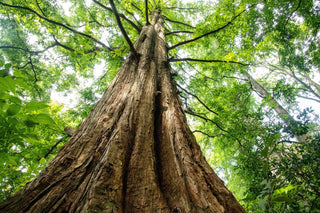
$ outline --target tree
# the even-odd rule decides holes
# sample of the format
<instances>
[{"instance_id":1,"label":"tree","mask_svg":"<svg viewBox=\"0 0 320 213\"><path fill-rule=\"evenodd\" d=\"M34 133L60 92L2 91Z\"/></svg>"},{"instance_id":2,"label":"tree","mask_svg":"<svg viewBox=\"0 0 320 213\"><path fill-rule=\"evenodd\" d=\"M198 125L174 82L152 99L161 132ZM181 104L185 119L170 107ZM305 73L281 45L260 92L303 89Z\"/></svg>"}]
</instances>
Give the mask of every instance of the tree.
<instances>
[{"instance_id":1,"label":"tree","mask_svg":"<svg viewBox=\"0 0 320 213\"><path fill-rule=\"evenodd\" d=\"M214 2L207 1L184 4L178 1L120 1L68 1L64 3L48 0L29 2L2 0L0 4L1 16L0 49L1 53L0 104L1 140L1 181L2 199L15 192L13 196L0 204L2 211L35 211L39 208L46 208L52 211L79 211L108 209L109 211L150 210L162 209L166 211L244 211L206 162L194 138L194 133L208 160L227 182L228 186L249 212L314 210L318 208L317 166L308 162L318 162L319 128L317 114L311 108L301 109L296 105L299 96L318 101L318 85L319 51L318 42L319 5L312 1L227 1ZM50 100L50 94L53 90L68 93L80 88L80 101L75 109L64 110ZM105 72L97 77L98 63L105 64ZM41 173L21 190L17 191L41 169ZM192 131L188 128L185 113L190 115ZM65 144L54 159L44 168L71 135L70 141ZM83 86L92 77L96 80L90 87ZM70 126L77 129L75 134L66 133ZM100 96L104 89L106 83L109 88ZM265 75L261 78L261 66Z\"/></svg>"},{"instance_id":2,"label":"tree","mask_svg":"<svg viewBox=\"0 0 320 213\"><path fill-rule=\"evenodd\" d=\"M133 45L123 27L114 3L110 1L117 22L130 48L130 53L111 84L85 121L78 129L69 142L62 148L58 154L36 178L13 196L2 203L0 208L2 212L33 212L44 211L53 212L57 211L82 212L100 211L113 212L158 212L162 211L171 212L242 212L243 209L206 162L193 136L186 123L186 118L168 69L167 49L163 29L163 21L160 15L160 11L153 10L151 25L148 20L141 31L137 42ZM6 6L14 7L4 3L0 3ZM18 9L31 10L23 7ZM149 12L146 6L146 14ZM35 12L39 17L43 17Z\"/></svg>"}]
</instances>

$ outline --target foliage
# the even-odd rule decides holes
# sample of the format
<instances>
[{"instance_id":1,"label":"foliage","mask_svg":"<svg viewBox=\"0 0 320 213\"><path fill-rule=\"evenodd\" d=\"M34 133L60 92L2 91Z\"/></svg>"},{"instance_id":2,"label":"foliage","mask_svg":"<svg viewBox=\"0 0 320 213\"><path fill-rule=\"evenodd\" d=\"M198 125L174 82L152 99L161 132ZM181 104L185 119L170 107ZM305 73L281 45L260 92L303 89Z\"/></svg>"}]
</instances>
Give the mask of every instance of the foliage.
<instances>
[{"instance_id":1,"label":"foliage","mask_svg":"<svg viewBox=\"0 0 320 213\"><path fill-rule=\"evenodd\" d=\"M167 1L149 1L149 12L160 8L165 22L166 40L168 44L170 64L186 112L190 115L189 122L208 160L241 202L248 212L319 212L319 152L319 110L315 107L302 105L307 100L319 109L320 95L319 68L320 64L319 37L320 5L317 1L307 0L285 1L228 0L218 1L196 1L187 3L177 0ZM0 141L0 174L1 200L18 190L45 166L67 139L64 127L77 127L86 117L114 76L130 50L117 25L114 14L108 1L70 0L61 1L49 0L24 1L14 0L0 0ZM134 42L146 20L144 12L144 1L125 0L115 2L123 25L130 40ZM52 93L58 93L77 99L73 105L64 107L52 99ZM55 144L62 138L61 143Z\"/></svg>"}]
</instances>

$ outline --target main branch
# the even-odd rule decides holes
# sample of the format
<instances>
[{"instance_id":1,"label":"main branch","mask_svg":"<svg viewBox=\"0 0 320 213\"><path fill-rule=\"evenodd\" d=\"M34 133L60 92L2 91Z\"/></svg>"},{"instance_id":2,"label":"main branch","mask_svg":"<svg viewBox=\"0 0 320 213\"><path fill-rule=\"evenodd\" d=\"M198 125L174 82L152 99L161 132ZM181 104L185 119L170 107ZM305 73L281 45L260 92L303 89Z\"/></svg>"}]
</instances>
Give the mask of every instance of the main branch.
<instances>
[{"instance_id":1,"label":"main branch","mask_svg":"<svg viewBox=\"0 0 320 213\"><path fill-rule=\"evenodd\" d=\"M145 0L145 13L146 21L146 25L147 25L151 24L149 23L148 12L148 0Z\"/></svg>"},{"instance_id":2,"label":"main branch","mask_svg":"<svg viewBox=\"0 0 320 213\"><path fill-rule=\"evenodd\" d=\"M245 9L242 11L237 15L231 19L228 23L223 26L219 28L204 34L195 38L181 42L176 44L171 47L168 48L168 50L170 50L182 45L195 41L209 35L219 32L219 31L224 29L230 25L233 21L243 13L247 10ZM252 4L251 8L253 6Z\"/></svg>"},{"instance_id":3,"label":"main branch","mask_svg":"<svg viewBox=\"0 0 320 213\"><path fill-rule=\"evenodd\" d=\"M131 53L136 56L137 54L136 49L135 51L134 46L127 34L121 22L120 17L118 13L113 0L109 0L109 2L115 15L117 23L121 31L121 32L123 35L130 48Z\"/></svg>"}]
</instances>

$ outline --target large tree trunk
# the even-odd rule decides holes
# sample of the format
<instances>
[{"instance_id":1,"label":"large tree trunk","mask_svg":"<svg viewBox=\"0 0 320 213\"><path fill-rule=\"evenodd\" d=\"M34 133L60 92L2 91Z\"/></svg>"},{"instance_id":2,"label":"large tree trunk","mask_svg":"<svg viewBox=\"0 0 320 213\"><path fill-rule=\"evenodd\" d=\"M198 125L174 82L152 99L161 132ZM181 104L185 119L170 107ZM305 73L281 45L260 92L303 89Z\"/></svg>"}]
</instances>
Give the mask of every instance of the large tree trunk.
<instances>
[{"instance_id":1,"label":"large tree trunk","mask_svg":"<svg viewBox=\"0 0 320 213\"><path fill-rule=\"evenodd\" d=\"M0 212L244 212L243 209L206 162L187 124L185 115L174 84L170 78L164 34L161 25L161 19L155 18L152 25L145 26L142 31L134 47L140 56L135 58L132 54L128 57L111 84L85 121L66 145L62 148L58 154L38 176L12 197L0 204Z\"/></svg>"}]
</instances>

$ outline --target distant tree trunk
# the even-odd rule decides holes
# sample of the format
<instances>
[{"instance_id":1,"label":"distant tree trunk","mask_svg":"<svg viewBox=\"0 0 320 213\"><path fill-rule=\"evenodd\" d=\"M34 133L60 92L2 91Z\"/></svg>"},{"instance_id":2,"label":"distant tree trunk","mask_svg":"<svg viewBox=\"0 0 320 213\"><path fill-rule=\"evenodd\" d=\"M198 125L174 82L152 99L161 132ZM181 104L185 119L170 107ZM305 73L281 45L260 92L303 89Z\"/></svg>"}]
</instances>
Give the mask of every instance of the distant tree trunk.
<instances>
[{"instance_id":1,"label":"distant tree trunk","mask_svg":"<svg viewBox=\"0 0 320 213\"><path fill-rule=\"evenodd\" d=\"M295 126L294 126L296 123L295 119L291 116L287 110L281 106L281 104L272 97L271 96L267 90L260 84L247 72L245 73L248 79L251 83L254 90L264 99L269 99L269 104L274 111L275 111L285 124L292 129L295 129ZM306 137L308 137L304 134L305 135L295 135L295 137L298 141L300 143L305 143L306 141Z\"/></svg>"},{"instance_id":2,"label":"distant tree trunk","mask_svg":"<svg viewBox=\"0 0 320 213\"><path fill-rule=\"evenodd\" d=\"M135 44L135 48L140 57L129 55L113 81L93 110L66 145L60 150L58 154L38 176L12 197L0 204L0 212L131 212L245 212L205 160L195 139L187 124L186 118L174 84L170 78L165 39L160 17L155 15L152 24L144 27L138 40Z\"/></svg>"}]
</instances>

